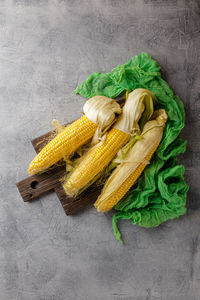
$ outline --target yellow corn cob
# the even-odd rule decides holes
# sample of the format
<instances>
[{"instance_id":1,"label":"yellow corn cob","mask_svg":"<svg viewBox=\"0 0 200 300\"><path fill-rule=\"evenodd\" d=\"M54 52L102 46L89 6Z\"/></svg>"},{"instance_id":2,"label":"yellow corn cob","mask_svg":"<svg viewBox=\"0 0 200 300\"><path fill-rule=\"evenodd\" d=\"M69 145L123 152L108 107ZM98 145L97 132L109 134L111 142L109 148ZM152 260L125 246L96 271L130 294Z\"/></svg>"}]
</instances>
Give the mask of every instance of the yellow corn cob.
<instances>
[{"instance_id":1,"label":"yellow corn cob","mask_svg":"<svg viewBox=\"0 0 200 300\"><path fill-rule=\"evenodd\" d=\"M150 160L153 154L156 150L162 138L163 132L167 119L167 115L165 110L161 109L156 111L153 115L155 119L147 122L144 126L141 136L142 138L136 142L133 146L129 151L125 158L112 173L106 182L100 195L94 205L99 212L105 212L109 210L118 203L140 176L146 166L146 162Z\"/></svg>"},{"instance_id":2,"label":"yellow corn cob","mask_svg":"<svg viewBox=\"0 0 200 300\"><path fill-rule=\"evenodd\" d=\"M106 212L108 211L120 201L127 192L134 184L137 180L145 168L147 163L143 162L139 164L139 165L134 171L134 172L127 177L127 178L116 191L114 191L110 197L104 201L101 201L100 198L96 201L94 205L100 213L101 212ZM152 149L151 149L147 156L146 155L145 160L149 161L156 150L159 144L158 144Z\"/></svg>"},{"instance_id":3,"label":"yellow corn cob","mask_svg":"<svg viewBox=\"0 0 200 300\"><path fill-rule=\"evenodd\" d=\"M84 115L80 118L68 126L60 133L46 145L30 164L29 169L29 174L35 174L43 171L51 166L60 160L64 156L68 156L85 143L93 136L97 128L97 124L91 121Z\"/></svg>"},{"instance_id":4,"label":"yellow corn cob","mask_svg":"<svg viewBox=\"0 0 200 300\"><path fill-rule=\"evenodd\" d=\"M68 195L73 196L77 194L79 190L88 184L100 171L104 169L115 156L120 149L126 144L130 137L130 135L116 128L112 128L108 133L105 140L102 145L92 148L73 172L68 181L63 184L65 190Z\"/></svg>"}]
</instances>

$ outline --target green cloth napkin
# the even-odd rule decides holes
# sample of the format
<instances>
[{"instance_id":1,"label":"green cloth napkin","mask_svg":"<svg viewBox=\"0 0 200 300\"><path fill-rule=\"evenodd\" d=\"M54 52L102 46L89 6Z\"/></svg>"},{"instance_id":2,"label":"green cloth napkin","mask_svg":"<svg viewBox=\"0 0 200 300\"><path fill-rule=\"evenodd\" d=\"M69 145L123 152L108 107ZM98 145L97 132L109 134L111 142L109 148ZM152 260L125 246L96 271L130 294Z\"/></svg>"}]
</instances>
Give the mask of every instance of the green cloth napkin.
<instances>
[{"instance_id":1,"label":"green cloth napkin","mask_svg":"<svg viewBox=\"0 0 200 300\"><path fill-rule=\"evenodd\" d=\"M150 164L146 168L138 182L124 197L115 207L117 211L113 218L113 229L115 237L122 242L120 233L117 226L118 219L130 219L132 223L144 227L154 227L169 219L178 217L186 213L186 195L188 187L184 180L184 167L181 165L177 165L177 155L186 151L186 142L179 138L178 135L184 126L185 118L184 106L179 97L175 95L166 82L162 79L158 63L154 60L146 52L142 52L123 65L119 65L110 72L105 74L103 73L93 73L74 91L87 98L97 95L102 95L114 98L126 90L131 91L137 88L144 88L148 89L154 93L158 100L158 104L156 108L164 108L168 115L168 120L161 143L153 157Z\"/></svg>"}]
</instances>

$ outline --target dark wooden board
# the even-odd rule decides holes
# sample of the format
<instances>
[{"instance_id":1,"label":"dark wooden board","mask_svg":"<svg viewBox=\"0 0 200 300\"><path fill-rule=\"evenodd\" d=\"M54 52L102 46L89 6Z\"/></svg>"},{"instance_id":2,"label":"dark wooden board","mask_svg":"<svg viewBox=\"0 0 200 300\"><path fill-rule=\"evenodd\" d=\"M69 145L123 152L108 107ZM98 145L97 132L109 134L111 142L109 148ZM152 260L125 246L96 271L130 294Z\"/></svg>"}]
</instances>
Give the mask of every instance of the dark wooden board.
<instances>
[{"instance_id":1,"label":"dark wooden board","mask_svg":"<svg viewBox=\"0 0 200 300\"><path fill-rule=\"evenodd\" d=\"M101 187L93 186L89 188L79 196L75 198L69 197L66 194L63 188L61 183L61 179L66 172L65 165L61 162L60 166L54 166L44 173L30 176L16 183L18 189L24 201L27 202L35 199L47 192L52 190L56 193L66 214L69 215L76 213L93 204L100 193ZM32 140L31 142L36 152L39 153L44 146L56 135L56 131L54 130ZM122 106L124 102L124 97L118 97L117 102ZM70 123L64 125L66 126L70 124Z\"/></svg>"},{"instance_id":2,"label":"dark wooden board","mask_svg":"<svg viewBox=\"0 0 200 300\"><path fill-rule=\"evenodd\" d=\"M96 187L90 188L79 196L75 198L69 197L66 194L63 188L60 180L64 175L66 171L65 166L61 164L61 166L53 167L46 172L40 174L29 176L25 179L21 181L16 183L19 191L24 201L27 202L33 200L37 198L43 194L53 189L57 195L66 214L69 215L73 214L85 208L94 203L100 192L100 188ZM44 146L56 135L54 130L31 141L36 153L39 153Z\"/></svg>"}]
</instances>

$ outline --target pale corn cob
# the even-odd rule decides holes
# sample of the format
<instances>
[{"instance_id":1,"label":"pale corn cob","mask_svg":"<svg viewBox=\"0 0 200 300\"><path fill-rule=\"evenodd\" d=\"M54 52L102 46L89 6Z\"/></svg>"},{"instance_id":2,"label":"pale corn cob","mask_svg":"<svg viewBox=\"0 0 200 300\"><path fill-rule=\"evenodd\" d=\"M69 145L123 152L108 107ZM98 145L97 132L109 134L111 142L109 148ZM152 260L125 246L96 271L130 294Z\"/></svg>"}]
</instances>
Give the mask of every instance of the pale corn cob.
<instances>
[{"instance_id":1,"label":"pale corn cob","mask_svg":"<svg viewBox=\"0 0 200 300\"><path fill-rule=\"evenodd\" d=\"M91 121L84 115L80 118L68 126L60 133L45 146L34 159L31 163L29 167L29 174L35 174L43 171L59 161L62 157L70 155L73 152L83 144L87 142L94 134L97 128L97 125Z\"/></svg>"},{"instance_id":2,"label":"pale corn cob","mask_svg":"<svg viewBox=\"0 0 200 300\"><path fill-rule=\"evenodd\" d=\"M130 135L118 129L112 128L108 133L105 140L102 145L92 148L86 155L83 160L80 164L73 172L68 181L63 184L65 190L68 195L73 196L77 194L77 192L90 182L102 169L104 169L115 156L120 149L126 144L130 137Z\"/></svg>"},{"instance_id":3,"label":"pale corn cob","mask_svg":"<svg viewBox=\"0 0 200 300\"><path fill-rule=\"evenodd\" d=\"M115 205L120 201L127 192L134 184L137 180L145 168L147 164L144 162L143 162L139 164L139 165L134 171L120 186L117 190L113 192L111 196L106 200L105 201L101 201L101 198L100 198L96 201L94 205L97 209L97 211L102 212L106 212L110 210ZM149 161L156 150L159 144L158 144L152 149L151 149L147 156L146 155L145 160Z\"/></svg>"},{"instance_id":4,"label":"pale corn cob","mask_svg":"<svg viewBox=\"0 0 200 300\"><path fill-rule=\"evenodd\" d=\"M114 100L107 97L101 96L94 96L88 100L85 104L83 108L85 115L65 128L53 139L47 144L35 158L31 163L29 167L29 174L35 174L43 171L59 161L62 157L67 157L93 137L96 131L101 137L101 133L106 131L113 123L115 121L116 115L121 113L121 109L118 103Z\"/></svg>"},{"instance_id":5,"label":"pale corn cob","mask_svg":"<svg viewBox=\"0 0 200 300\"><path fill-rule=\"evenodd\" d=\"M140 176L146 166L146 161L148 162L151 158L153 154L156 150L161 140L165 123L167 119L167 116L164 110L159 110L155 112L156 120L151 121L147 122L142 133L143 139L137 141L129 152L124 162L122 161L121 163L110 176L105 184L103 189L100 195L94 205L99 212L105 212L109 210L118 203Z\"/></svg>"},{"instance_id":6,"label":"pale corn cob","mask_svg":"<svg viewBox=\"0 0 200 300\"><path fill-rule=\"evenodd\" d=\"M144 109L143 101L146 96L152 99L155 97L150 91L143 89L136 89L130 94L123 108L123 112L119 118L118 122L114 126L107 135L106 140L99 146L93 148L84 156L79 164L72 173L70 177L63 184L64 190L69 196L73 196L77 195L79 191L88 185L110 162L115 156L120 149L127 143L130 138L132 130L137 126L137 123Z\"/></svg>"}]
</instances>

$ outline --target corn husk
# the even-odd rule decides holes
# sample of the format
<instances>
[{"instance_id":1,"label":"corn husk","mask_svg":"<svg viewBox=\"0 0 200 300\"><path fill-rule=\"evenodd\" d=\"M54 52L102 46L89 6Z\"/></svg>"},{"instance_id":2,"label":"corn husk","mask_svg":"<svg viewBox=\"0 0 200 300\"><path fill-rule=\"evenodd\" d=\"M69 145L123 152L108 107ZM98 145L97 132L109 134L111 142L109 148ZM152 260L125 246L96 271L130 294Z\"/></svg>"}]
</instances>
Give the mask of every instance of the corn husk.
<instances>
[{"instance_id":1,"label":"corn husk","mask_svg":"<svg viewBox=\"0 0 200 300\"><path fill-rule=\"evenodd\" d=\"M97 176L91 183L92 184L98 179L99 182L104 181L108 177L112 170L116 168L125 158L128 152L133 146L137 140L141 139L141 131L143 128L145 123L153 116L154 112L154 103L158 101L151 91L145 89L139 88L130 93L126 92L126 103L123 109L123 114L118 118L119 120L114 127L123 129L123 131L131 131L131 136L129 142L121 149L119 151L116 156L106 168L99 174ZM128 121L129 126L123 126L123 123L126 124L125 120L129 120ZM123 115L125 112L127 116L123 117ZM133 116L137 119L135 120L131 117ZM131 128L130 124L134 124L132 128Z\"/></svg>"},{"instance_id":2,"label":"corn husk","mask_svg":"<svg viewBox=\"0 0 200 300\"><path fill-rule=\"evenodd\" d=\"M125 181L137 168L139 164L144 163L148 164L150 162L145 161L145 157L155 148L155 146L159 144L161 140L165 124L167 120L167 115L165 111L161 109L156 111L154 115L157 118L148 122L144 125L143 131L141 135L142 138L135 143L126 156L124 160L120 164L112 173L106 182L100 195L95 203L95 207L97 207L97 210L101 211L101 207L111 196ZM115 205L116 203L112 204Z\"/></svg>"},{"instance_id":3,"label":"corn husk","mask_svg":"<svg viewBox=\"0 0 200 300\"><path fill-rule=\"evenodd\" d=\"M135 129L137 128L138 124L138 122L144 110L146 110L145 104L146 106L149 102L152 109L151 111L148 115L148 119L150 118L153 112L153 103L156 99L153 93L150 91L146 89L138 88L128 94L128 97L124 106L122 114L119 117L114 127L120 130L129 134L132 134Z\"/></svg>"},{"instance_id":4,"label":"corn husk","mask_svg":"<svg viewBox=\"0 0 200 300\"><path fill-rule=\"evenodd\" d=\"M106 131L111 127L116 120L116 114L121 114L122 109L121 108L119 104L113 99L103 96L95 96L89 99L88 99L83 108L83 110L88 119L97 124L99 126L98 127L93 139L93 144L97 143L101 138Z\"/></svg>"}]
</instances>

